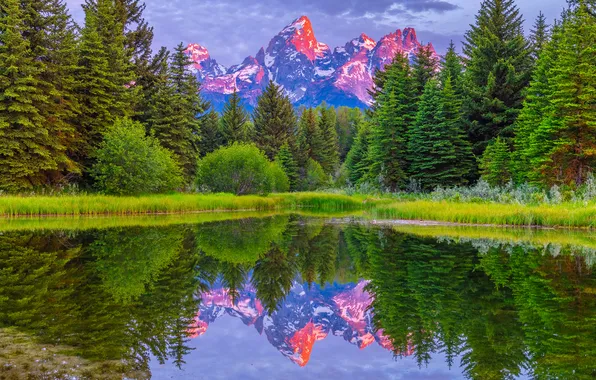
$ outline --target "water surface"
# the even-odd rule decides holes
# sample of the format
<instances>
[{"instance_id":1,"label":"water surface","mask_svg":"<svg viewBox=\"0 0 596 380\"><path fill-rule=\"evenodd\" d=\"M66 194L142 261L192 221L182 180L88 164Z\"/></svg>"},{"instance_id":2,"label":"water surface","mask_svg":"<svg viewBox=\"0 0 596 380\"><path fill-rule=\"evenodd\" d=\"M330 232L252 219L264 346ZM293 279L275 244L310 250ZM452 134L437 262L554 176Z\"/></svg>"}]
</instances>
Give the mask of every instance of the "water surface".
<instances>
[{"instance_id":1,"label":"water surface","mask_svg":"<svg viewBox=\"0 0 596 380\"><path fill-rule=\"evenodd\" d=\"M166 223L138 226L74 228L14 228L0 233L0 378L80 378L231 379L311 379L499 379L528 378L587 379L596 377L596 277L594 270L596 243L589 233L547 233L523 231L386 226L289 215L245 218L236 215L225 220Z\"/></svg>"}]
</instances>

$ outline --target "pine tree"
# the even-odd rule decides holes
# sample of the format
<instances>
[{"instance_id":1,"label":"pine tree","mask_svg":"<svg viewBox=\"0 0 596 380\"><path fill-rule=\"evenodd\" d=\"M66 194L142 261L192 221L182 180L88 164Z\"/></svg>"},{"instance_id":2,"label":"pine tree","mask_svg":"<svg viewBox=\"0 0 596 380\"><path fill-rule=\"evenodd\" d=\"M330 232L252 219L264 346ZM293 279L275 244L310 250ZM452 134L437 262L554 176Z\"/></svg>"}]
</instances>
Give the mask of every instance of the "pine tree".
<instances>
[{"instance_id":1,"label":"pine tree","mask_svg":"<svg viewBox=\"0 0 596 380\"><path fill-rule=\"evenodd\" d=\"M78 100L76 96L76 67L78 58L76 48L76 27L69 14L65 3L61 0L32 0L21 3L24 17L23 37L29 42L30 49L35 63L40 69L36 78L38 90L47 98L49 102L38 102L34 105L39 109L41 115L45 120L44 124L48 130L49 136L58 151L53 153L55 159L58 165L57 170L48 172L47 184L62 183L67 175L80 173L80 167L69 156L73 155L73 149L76 138L75 118L78 113Z\"/></svg>"},{"instance_id":2,"label":"pine tree","mask_svg":"<svg viewBox=\"0 0 596 380\"><path fill-rule=\"evenodd\" d=\"M464 80L465 97L462 110L475 155L481 155L489 142L497 136L512 137L513 125L522 106L524 91L529 82L532 66L529 44L524 37L522 25L523 20L513 0L484 0L475 22L465 36L464 51L466 58L466 70Z\"/></svg>"},{"instance_id":3,"label":"pine tree","mask_svg":"<svg viewBox=\"0 0 596 380\"><path fill-rule=\"evenodd\" d=\"M546 22L546 18L542 12L540 12L534 24L533 28L530 33L530 38L532 53L532 57L536 62L542 52L544 47L547 42L549 38L549 28Z\"/></svg>"},{"instance_id":4,"label":"pine tree","mask_svg":"<svg viewBox=\"0 0 596 380\"><path fill-rule=\"evenodd\" d=\"M516 147L526 150L522 156L528 159L527 174L531 182L545 185L558 184L582 184L596 165L596 112L594 108L594 100L596 96L596 68L593 63L596 55L596 19L591 13L587 3L581 2L565 16L560 27L556 27L551 41L547 46L539 61L531 88L520 122L519 130L522 135L517 141Z\"/></svg>"},{"instance_id":5,"label":"pine tree","mask_svg":"<svg viewBox=\"0 0 596 380\"><path fill-rule=\"evenodd\" d=\"M397 190L405 185L407 165L406 153L407 149L407 136L408 130L415 116L415 90L408 59L399 52L392 64L386 67L385 73L381 74L384 83L375 100L372 124L372 136L369 154L371 166L366 180L374 183L393 191Z\"/></svg>"},{"instance_id":6,"label":"pine tree","mask_svg":"<svg viewBox=\"0 0 596 380\"><path fill-rule=\"evenodd\" d=\"M149 121L149 127L151 132L160 142L162 146L172 151L184 173L187 181L193 180L196 172L196 166L199 155L199 151L201 115L205 112L206 105L199 94L200 86L195 76L187 68L190 63L183 44L179 44L175 50L170 62L167 81L156 94L152 102L152 115Z\"/></svg>"},{"instance_id":7,"label":"pine tree","mask_svg":"<svg viewBox=\"0 0 596 380\"><path fill-rule=\"evenodd\" d=\"M502 186L511 180L511 164L509 147L506 142L499 137L497 137L493 143L488 146L480 160L480 166L482 178L488 182L492 186Z\"/></svg>"},{"instance_id":8,"label":"pine tree","mask_svg":"<svg viewBox=\"0 0 596 380\"><path fill-rule=\"evenodd\" d=\"M67 161L65 151L54 131L50 129L40 108L49 108L50 99L40 88L40 78L43 73L43 66L34 60L29 41L23 38L23 33L26 27L25 18L17 0L5 0L0 5L0 190L9 191L17 191L45 184L47 172L60 170L59 165Z\"/></svg>"},{"instance_id":9,"label":"pine tree","mask_svg":"<svg viewBox=\"0 0 596 380\"><path fill-rule=\"evenodd\" d=\"M323 148L322 141L323 141L316 113L313 108L308 108L303 111L300 119L298 135L298 149L301 157L298 161L300 167L305 167L309 158L318 162L323 155Z\"/></svg>"},{"instance_id":10,"label":"pine tree","mask_svg":"<svg viewBox=\"0 0 596 380\"><path fill-rule=\"evenodd\" d=\"M345 163L348 173L348 177L352 185L356 185L361 184L363 180L366 176L370 166L369 159L369 150L371 135L371 129L368 123L361 124L353 144L347 155Z\"/></svg>"},{"instance_id":11,"label":"pine tree","mask_svg":"<svg viewBox=\"0 0 596 380\"><path fill-rule=\"evenodd\" d=\"M270 159L274 159L282 145L286 143L292 146L295 138L296 122L296 118L292 104L288 97L282 94L280 87L271 80L267 87L259 99L253 115L254 125L256 136L256 144Z\"/></svg>"},{"instance_id":12,"label":"pine tree","mask_svg":"<svg viewBox=\"0 0 596 380\"><path fill-rule=\"evenodd\" d=\"M124 42L123 34L116 32L121 29L117 21L113 5L109 0L97 0L97 11L86 10L85 26L82 31L79 49L79 60L77 74L77 91L80 103L80 114L77 120L80 136L76 150L76 155L81 162L86 162L90 153L98 146L106 129L112 125L117 118L131 116L132 110L130 99L133 90L129 87L131 78L126 76L127 63L125 59ZM108 32L109 28L115 28Z\"/></svg>"},{"instance_id":13,"label":"pine tree","mask_svg":"<svg viewBox=\"0 0 596 380\"><path fill-rule=\"evenodd\" d=\"M426 45L419 48L415 54L412 66L412 74L415 85L415 92L417 97L421 97L427 82L436 76L439 65L439 61L433 54L432 45Z\"/></svg>"},{"instance_id":14,"label":"pine tree","mask_svg":"<svg viewBox=\"0 0 596 380\"><path fill-rule=\"evenodd\" d=\"M201 137L199 145L199 151L201 156L204 156L216 150L223 145L223 137L220 128L220 119L218 113L212 109L202 117L201 128Z\"/></svg>"},{"instance_id":15,"label":"pine tree","mask_svg":"<svg viewBox=\"0 0 596 380\"><path fill-rule=\"evenodd\" d=\"M286 142L280 149L275 159L275 161L279 163L280 166L284 171L288 177L290 185L290 190L295 191L297 187L299 174L297 165L290 148Z\"/></svg>"},{"instance_id":16,"label":"pine tree","mask_svg":"<svg viewBox=\"0 0 596 380\"><path fill-rule=\"evenodd\" d=\"M319 108L319 128L321 136L322 147L319 162L326 173L332 175L336 170L339 164L339 144L335 124L336 126L336 116L334 108L328 108L324 102Z\"/></svg>"},{"instance_id":17,"label":"pine tree","mask_svg":"<svg viewBox=\"0 0 596 380\"><path fill-rule=\"evenodd\" d=\"M447 51L441 63L441 71L439 75L441 82L443 86L448 78L450 79L452 87L459 96L461 95L463 90L461 86L463 71L463 66L461 57L456 53L455 48L453 41L451 41Z\"/></svg>"},{"instance_id":18,"label":"pine tree","mask_svg":"<svg viewBox=\"0 0 596 380\"><path fill-rule=\"evenodd\" d=\"M425 190L430 190L438 186L450 186L463 183L466 173L461 170L463 165L461 153L456 145L461 141L462 134L457 131L459 120L458 104L453 104L456 99L448 78L444 92L440 89L438 83L434 80L428 81L419 103L416 119L409 133L408 154L410 178L417 180Z\"/></svg>"},{"instance_id":19,"label":"pine tree","mask_svg":"<svg viewBox=\"0 0 596 380\"><path fill-rule=\"evenodd\" d=\"M231 145L236 142L241 143L251 142L251 137L249 128L249 116L243 105L239 96L235 89L232 95L224 107L222 118L222 127L221 131L223 136L223 145Z\"/></svg>"}]
</instances>

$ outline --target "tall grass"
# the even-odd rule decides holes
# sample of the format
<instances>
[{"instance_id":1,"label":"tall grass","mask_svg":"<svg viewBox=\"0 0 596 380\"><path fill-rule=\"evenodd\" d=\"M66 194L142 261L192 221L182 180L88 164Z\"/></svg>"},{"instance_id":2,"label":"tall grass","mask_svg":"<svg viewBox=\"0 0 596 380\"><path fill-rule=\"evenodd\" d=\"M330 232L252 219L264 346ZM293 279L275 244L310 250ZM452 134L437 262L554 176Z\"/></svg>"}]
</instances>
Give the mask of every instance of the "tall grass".
<instances>
[{"instance_id":1,"label":"tall grass","mask_svg":"<svg viewBox=\"0 0 596 380\"><path fill-rule=\"evenodd\" d=\"M481 203L471 203L440 201L430 201L420 200L409 202L395 202L388 205L380 205L373 209L372 213L374 217L381 218L419 220L430 220L454 223L507 225L515 226L582 227L592 228L596 226L596 204L571 204L551 205L545 204L535 205Z\"/></svg>"},{"instance_id":2,"label":"tall grass","mask_svg":"<svg viewBox=\"0 0 596 380\"><path fill-rule=\"evenodd\" d=\"M363 198L340 195L312 193L299 193L295 194L277 194L269 196L236 196L228 194L180 194L127 197L122 197L95 195L61 196L56 197L44 196L23 197L19 196L0 196L0 216L6 217L23 216L58 216L81 215L128 215L174 213L184 213L206 211L236 211L241 210L260 211L282 209L296 210L297 209L310 208L325 211L359 210L362 206Z\"/></svg>"},{"instance_id":3,"label":"tall grass","mask_svg":"<svg viewBox=\"0 0 596 380\"><path fill-rule=\"evenodd\" d=\"M232 211L272 211L279 212L308 210L312 212L327 213L349 212L354 214L363 211L374 218L421 220L430 220L455 223L524 226L577 227L591 228L596 227L596 203L589 202L532 205L423 200L408 201L391 198L323 193L289 193L266 196L235 196L227 194L180 194L131 197L118 197L97 195L24 197L14 196L0 196L0 218L10 218L20 216L79 216L165 214L177 214L203 212Z\"/></svg>"}]
</instances>

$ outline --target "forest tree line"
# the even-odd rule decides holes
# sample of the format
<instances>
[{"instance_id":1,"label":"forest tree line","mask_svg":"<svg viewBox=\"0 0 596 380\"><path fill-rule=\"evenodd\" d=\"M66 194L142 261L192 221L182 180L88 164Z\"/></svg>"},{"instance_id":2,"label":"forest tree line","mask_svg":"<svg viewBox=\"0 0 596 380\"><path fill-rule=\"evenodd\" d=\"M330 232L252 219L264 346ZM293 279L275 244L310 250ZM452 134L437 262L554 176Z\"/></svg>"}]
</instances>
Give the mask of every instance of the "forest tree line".
<instances>
[{"instance_id":1,"label":"forest tree line","mask_svg":"<svg viewBox=\"0 0 596 380\"><path fill-rule=\"evenodd\" d=\"M153 53L153 30L143 18L144 4L139 0L85 0L85 25L75 25L63 0L5 0L0 8L0 190L12 192L74 184L106 190L128 180L153 192L187 188L195 184L202 158L226 146L229 153L241 144L253 144L286 175L289 190L311 190L334 184L340 186L368 186L389 191L467 185L482 177L494 186L513 181L541 186L582 184L596 164L595 54L596 36L594 1L586 0L571 1L559 20L549 26L541 13L528 37L523 33L523 18L513 0L485 0L463 42L463 55L458 55L453 43L439 61L428 48L420 48L413 59L398 54L390 65L375 74L371 108L363 112L357 109L326 107L295 109L281 87L270 82L250 116L237 93L231 94L221 116L200 96L200 83L188 68L191 63L182 43L171 52L165 47ZM153 187L148 185L152 176L157 178Z\"/></svg>"}]
</instances>

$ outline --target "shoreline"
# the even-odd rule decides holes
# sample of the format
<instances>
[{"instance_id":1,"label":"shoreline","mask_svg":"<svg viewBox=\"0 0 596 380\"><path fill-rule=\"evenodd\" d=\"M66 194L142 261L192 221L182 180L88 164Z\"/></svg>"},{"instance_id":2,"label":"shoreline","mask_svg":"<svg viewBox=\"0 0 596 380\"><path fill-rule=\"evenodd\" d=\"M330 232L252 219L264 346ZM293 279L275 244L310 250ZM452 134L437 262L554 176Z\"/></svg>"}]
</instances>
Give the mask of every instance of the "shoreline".
<instances>
[{"instance_id":1,"label":"shoreline","mask_svg":"<svg viewBox=\"0 0 596 380\"><path fill-rule=\"evenodd\" d=\"M313 192L273 194L266 196L236 196L228 194L178 194L131 197L121 197L97 195L19 197L15 196L0 196L0 221L35 219L69 218L179 216L189 215L258 212L282 213L303 212L325 214L341 214L345 217L364 212L367 218L378 224L432 226L509 227L593 230L596 226L596 204L523 205L519 204L480 203L424 200L406 200L360 195L345 195Z\"/></svg>"}]
</instances>

